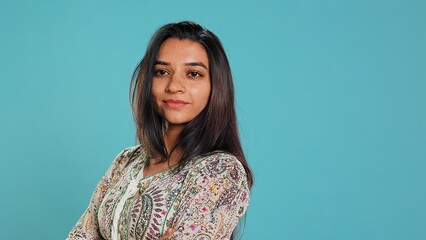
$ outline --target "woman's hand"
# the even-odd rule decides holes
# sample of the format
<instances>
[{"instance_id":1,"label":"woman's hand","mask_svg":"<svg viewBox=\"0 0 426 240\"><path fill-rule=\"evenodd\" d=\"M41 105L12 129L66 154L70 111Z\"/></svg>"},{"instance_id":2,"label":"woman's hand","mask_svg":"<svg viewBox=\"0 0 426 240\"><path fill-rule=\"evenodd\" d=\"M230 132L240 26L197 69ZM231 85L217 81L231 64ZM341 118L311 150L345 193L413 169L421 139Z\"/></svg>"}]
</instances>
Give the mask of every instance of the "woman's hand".
<instances>
[{"instance_id":1,"label":"woman's hand","mask_svg":"<svg viewBox=\"0 0 426 240\"><path fill-rule=\"evenodd\" d=\"M174 229L172 228L168 228L164 235L158 240L168 240L169 237L173 237L173 235Z\"/></svg>"}]
</instances>

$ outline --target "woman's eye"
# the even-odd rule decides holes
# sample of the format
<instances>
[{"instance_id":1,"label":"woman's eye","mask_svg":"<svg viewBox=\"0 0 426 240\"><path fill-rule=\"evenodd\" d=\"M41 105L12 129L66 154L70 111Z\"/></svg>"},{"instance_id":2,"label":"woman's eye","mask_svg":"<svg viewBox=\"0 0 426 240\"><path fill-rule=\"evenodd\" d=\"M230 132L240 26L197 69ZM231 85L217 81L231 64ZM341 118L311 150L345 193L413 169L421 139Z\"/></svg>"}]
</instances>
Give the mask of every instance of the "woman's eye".
<instances>
[{"instance_id":1,"label":"woman's eye","mask_svg":"<svg viewBox=\"0 0 426 240\"><path fill-rule=\"evenodd\" d=\"M188 75L193 78L201 77L201 74L197 72L190 72Z\"/></svg>"},{"instance_id":2,"label":"woman's eye","mask_svg":"<svg viewBox=\"0 0 426 240\"><path fill-rule=\"evenodd\" d=\"M167 73L167 71L163 70L159 69L161 70L156 70L155 73L156 76L160 76L168 74Z\"/></svg>"}]
</instances>

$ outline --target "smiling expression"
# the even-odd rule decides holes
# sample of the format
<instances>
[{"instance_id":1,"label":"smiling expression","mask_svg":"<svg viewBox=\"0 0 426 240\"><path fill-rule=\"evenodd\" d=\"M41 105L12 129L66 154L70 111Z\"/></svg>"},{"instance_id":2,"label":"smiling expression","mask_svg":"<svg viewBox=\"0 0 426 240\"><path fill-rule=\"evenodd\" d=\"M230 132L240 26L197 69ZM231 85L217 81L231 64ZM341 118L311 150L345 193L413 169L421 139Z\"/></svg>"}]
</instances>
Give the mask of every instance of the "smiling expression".
<instances>
[{"instance_id":1,"label":"smiling expression","mask_svg":"<svg viewBox=\"0 0 426 240\"><path fill-rule=\"evenodd\" d=\"M187 123L195 118L207 105L211 91L211 84L209 70L209 63L207 54L204 48L200 43L186 39L169 38L161 45L156 59L152 87L152 92L155 102L158 111L169 124L179 125Z\"/></svg>"}]
</instances>

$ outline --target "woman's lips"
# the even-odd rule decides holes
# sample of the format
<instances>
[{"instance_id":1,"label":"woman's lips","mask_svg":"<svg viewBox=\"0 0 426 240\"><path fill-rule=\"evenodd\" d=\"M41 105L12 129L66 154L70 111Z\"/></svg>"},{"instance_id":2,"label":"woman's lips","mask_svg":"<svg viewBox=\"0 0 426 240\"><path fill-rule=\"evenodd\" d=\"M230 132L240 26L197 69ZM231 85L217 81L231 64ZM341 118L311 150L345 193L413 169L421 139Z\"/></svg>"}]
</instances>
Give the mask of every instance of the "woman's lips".
<instances>
[{"instance_id":1,"label":"woman's lips","mask_svg":"<svg viewBox=\"0 0 426 240\"><path fill-rule=\"evenodd\" d=\"M188 103L184 101L180 100L167 99L167 100L162 101L164 102L168 105L167 106L174 108L181 108L187 105Z\"/></svg>"}]
</instances>

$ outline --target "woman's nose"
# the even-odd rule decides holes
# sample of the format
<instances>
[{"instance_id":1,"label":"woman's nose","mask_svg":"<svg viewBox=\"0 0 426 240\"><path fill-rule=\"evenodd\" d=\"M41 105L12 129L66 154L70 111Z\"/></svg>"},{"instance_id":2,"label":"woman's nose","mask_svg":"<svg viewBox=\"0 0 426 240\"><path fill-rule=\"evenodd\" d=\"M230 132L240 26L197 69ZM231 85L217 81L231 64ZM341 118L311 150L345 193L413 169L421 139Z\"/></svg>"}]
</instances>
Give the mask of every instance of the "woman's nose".
<instances>
[{"instance_id":1,"label":"woman's nose","mask_svg":"<svg viewBox=\"0 0 426 240\"><path fill-rule=\"evenodd\" d=\"M183 93L185 92L185 88L181 78L178 74L174 73L170 78L170 80L167 86L166 87L165 91L169 93Z\"/></svg>"}]
</instances>

